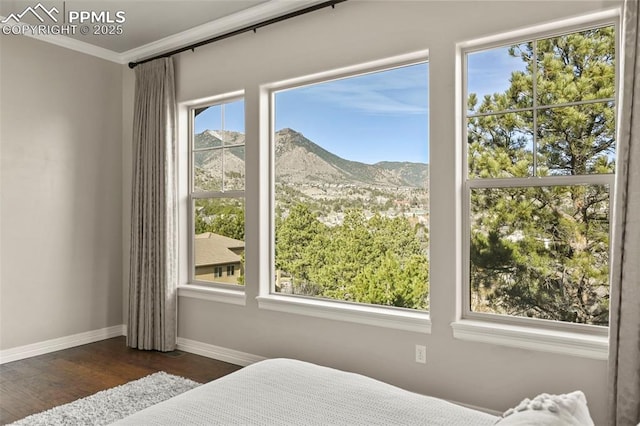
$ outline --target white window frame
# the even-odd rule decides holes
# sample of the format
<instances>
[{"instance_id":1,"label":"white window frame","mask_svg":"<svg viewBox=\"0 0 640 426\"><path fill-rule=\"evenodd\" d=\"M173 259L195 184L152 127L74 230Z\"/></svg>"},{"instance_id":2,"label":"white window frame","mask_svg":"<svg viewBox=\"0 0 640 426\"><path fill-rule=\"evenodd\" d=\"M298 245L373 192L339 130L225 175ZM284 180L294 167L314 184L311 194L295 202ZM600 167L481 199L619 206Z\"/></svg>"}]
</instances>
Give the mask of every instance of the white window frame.
<instances>
[{"instance_id":1,"label":"white window frame","mask_svg":"<svg viewBox=\"0 0 640 426\"><path fill-rule=\"evenodd\" d=\"M195 251L195 227L193 207L195 199L228 198L240 198L245 200L245 227L246 225L246 170L245 174L245 189L229 191L200 191L194 197L193 176L193 152L194 120L193 110L200 108L223 104L245 99L245 92L241 90L205 98L183 102L178 105L178 128L182 129L179 134L179 197L180 201L179 214L182 219L180 227L180 251L178 296L244 306L246 302L245 285L241 286L220 282L199 281L195 279L194 255ZM246 139L245 141L245 162L246 160ZM245 103L245 118L246 116L246 101Z\"/></svg>"},{"instance_id":2,"label":"white window frame","mask_svg":"<svg viewBox=\"0 0 640 426\"><path fill-rule=\"evenodd\" d=\"M260 137L270 141L269 149L261 152L261 163L268 169L268 176L264 173L261 178L268 177L269 201L261 211L261 224L268 226L269 232L268 246L261 253L261 279L259 293L257 299L259 308L263 309L329 319L422 333L431 333L431 324L429 312L375 305L353 303L342 301L274 293L275 259L275 154L274 146L275 132L274 94L278 91L362 75L427 62L429 58L428 49L407 54L319 73L261 86L260 91L261 118L267 118L269 125L261 129Z\"/></svg>"},{"instance_id":3,"label":"white window frame","mask_svg":"<svg viewBox=\"0 0 640 426\"><path fill-rule=\"evenodd\" d=\"M472 189L483 188L566 186L584 184L609 186L610 212L613 217L613 202L615 190L615 174L518 178L483 178L469 179L468 174L467 143L467 117L475 116L467 111L467 53L558 36L604 26L614 26L616 35L616 63L615 98L596 100L602 102L612 101L617 108L619 101L618 82L622 59L619 54L620 9L613 9L572 19L458 44L457 49L458 92L457 107L458 138L461 191L461 239L460 243L462 264L461 282L458 287L460 294L460 305L457 319L452 325L455 338L472 341L491 343L520 348L567 354L597 359L608 359L608 327L568 323L557 321L510 316L496 314L472 312L470 304L470 197ZM534 103L532 107L520 110L510 110L506 112L534 111L542 108ZM557 107L594 102L587 101L553 106ZM610 260L614 255L610 246ZM497 115L502 112L493 113L485 115Z\"/></svg>"}]
</instances>

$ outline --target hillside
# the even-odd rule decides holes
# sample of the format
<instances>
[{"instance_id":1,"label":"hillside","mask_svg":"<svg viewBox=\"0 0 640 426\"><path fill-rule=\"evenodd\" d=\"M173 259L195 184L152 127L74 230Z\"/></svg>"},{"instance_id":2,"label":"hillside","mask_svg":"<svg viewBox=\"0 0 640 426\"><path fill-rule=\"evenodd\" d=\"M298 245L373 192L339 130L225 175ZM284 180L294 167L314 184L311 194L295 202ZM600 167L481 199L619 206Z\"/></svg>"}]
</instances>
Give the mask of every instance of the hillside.
<instances>
[{"instance_id":1,"label":"hillside","mask_svg":"<svg viewBox=\"0 0 640 426\"><path fill-rule=\"evenodd\" d=\"M276 132L275 147L275 157L276 183L291 186L303 186L311 184L339 184L360 187L382 187L425 188L428 181L429 164L408 162L381 162L371 165L342 158L326 150L294 130L286 128ZM207 130L195 136L194 144L196 149L218 147L224 144L244 143L244 134L236 132ZM222 169L222 159L219 150L196 152L195 164L203 176L219 176ZM244 148L234 148L224 159L226 173L239 174L244 172Z\"/></svg>"}]
</instances>

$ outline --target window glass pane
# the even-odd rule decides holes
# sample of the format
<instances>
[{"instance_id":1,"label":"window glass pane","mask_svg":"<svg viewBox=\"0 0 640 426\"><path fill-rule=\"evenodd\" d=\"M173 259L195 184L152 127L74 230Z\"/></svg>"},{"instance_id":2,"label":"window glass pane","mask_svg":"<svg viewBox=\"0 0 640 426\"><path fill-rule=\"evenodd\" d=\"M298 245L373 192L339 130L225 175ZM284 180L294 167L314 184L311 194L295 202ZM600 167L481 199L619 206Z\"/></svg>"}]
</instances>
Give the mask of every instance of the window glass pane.
<instances>
[{"instance_id":1,"label":"window glass pane","mask_svg":"<svg viewBox=\"0 0 640 426\"><path fill-rule=\"evenodd\" d=\"M532 43L521 43L467 54L467 105L469 114L493 112L532 107L533 95L531 71Z\"/></svg>"},{"instance_id":2,"label":"window glass pane","mask_svg":"<svg viewBox=\"0 0 640 426\"><path fill-rule=\"evenodd\" d=\"M614 97L615 85L615 31L613 26L608 26L537 41L537 84L538 104L543 105L550 105L589 100L610 98Z\"/></svg>"},{"instance_id":3,"label":"window glass pane","mask_svg":"<svg viewBox=\"0 0 640 426\"><path fill-rule=\"evenodd\" d=\"M211 148L220 147L222 144L220 133L212 130L206 130L200 133L196 133L194 136L194 150Z\"/></svg>"},{"instance_id":4,"label":"window glass pane","mask_svg":"<svg viewBox=\"0 0 640 426\"><path fill-rule=\"evenodd\" d=\"M212 149L214 150L196 151L193 154L193 185L195 191L221 191L223 188L223 156L221 149Z\"/></svg>"},{"instance_id":5,"label":"window glass pane","mask_svg":"<svg viewBox=\"0 0 640 426\"><path fill-rule=\"evenodd\" d=\"M194 226L195 230L194 239L194 279L198 281L243 285L244 256L245 208L243 199L229 198L217 198L213 199L194 199ZM223 270L230 271L232 268L235 274L223 274Z\"/></svg>"},{"instance_id":6,"label":"window glass pane","mask_svg":"<svg viewBox=\"0 0 640 426\"><path fill-rule=\"evenodd\" d=\"M224 123L223 130L225 130L223 140L226 145L233 144L244 144L245 121L244 100L240 100L224 104Z\"/></svg>"},{"instance_id":7,"label":"window glass pane","mask_svg":"<svg viewBox=\"0 0 640 426\"><path fill-rule=\"evenodd\" d=\"M245 186L245 146L237 146L239 147L225 148L224 151L224 188L226 191L233 190L244 190Z\"/></svg>"},{"instance_id":8,"label":"window glass pane","mask_svg":"<svg viewBox=\"0 0 640 426\"><path fill-rule=\"evenodd\" d=\"M192 110L194 115L193 124L194 128L193 143L193 187L195 191L218 191L243 190L245 170L244 161L244 146L245 142L244 125L244 99Z\"/></svg>"},{"instance_id":9,"label":"window glass pane","mask_svg":"<svg viewBox=\"0 0 640 426\"><path fill-rule=\"evenodd\" d=\"M429 217L428 194L428 63L414 65L287 90L275 93L275 200L275 292L345 301L426 310L428 306L428 227Z\"/></svg>"},{"instance_id":10,"label":"window glass pane","mask_svg":"<svg viewBox=\"0 0 640 426\"><path fill-rule=\"evenodd\" d=\"M605 185L575 185L567 186L471 189L470 286L472 311L606 326L608 321L609 285L609 188Z\"/></svg>"},{"instance_id":11,"label":"window glass pane","mask_svg":"<svg viewBox=\"0 0 640 426\"><path fill-rule=\"evenodd\" d=\"M198 151L194 151L194 189L197 191L215 191L244 190L245 174L245 146L234 146L228 148Z\"/></svg>"},{"instance_id":12,"label":"window glass pane","mask_svg":"<svg viewBox=\"0 0 640 426\"><path fill-rule=\"evenodd\" d=\"M224 144L229 144L244 143L245 122L244 115L244 99L235 101L194 109L194 132L196 136L194 139L194 149L215 147Z\"/></svg>"},{"instance_id":13,"label":"window glass pane","mask_svg":"<svg viewBox=\"0 0 640 426\"><path fill-rule=\"evenodd\" d=\"M615 112L613 102L607 103L594 103L565 107L542 109L538 114L538 175L578 175L604 173L613 173L615 169Z\"/></svg>"},{"instance_id":14,"label":"window glass pane","mask_svg":"<svg viewBox=\"0 0 640 426\"><path fill-rule=\"evenodd\" d=\"M222 119L223 115L222 111L223 105L221 104L200 108L194 109L194 118L193 122L195 138L193 148L195 149L216 147L222 145L222 139L218 132L219 130L223 129Z\"/></svg>"},{"instance_id":15,"label":"window glass pane","mask_svg":"<svg viewBox=\"0 0 640 426\"><path fill-rule=\"evenodd\" d=\"M492 178L525 177L531 176L533 172L533 121L531 112L528 112L471 117L467 122L467 136L468 140L467 153L469 172L469 177L476 178Z\"/></svg>"}]
</instances>

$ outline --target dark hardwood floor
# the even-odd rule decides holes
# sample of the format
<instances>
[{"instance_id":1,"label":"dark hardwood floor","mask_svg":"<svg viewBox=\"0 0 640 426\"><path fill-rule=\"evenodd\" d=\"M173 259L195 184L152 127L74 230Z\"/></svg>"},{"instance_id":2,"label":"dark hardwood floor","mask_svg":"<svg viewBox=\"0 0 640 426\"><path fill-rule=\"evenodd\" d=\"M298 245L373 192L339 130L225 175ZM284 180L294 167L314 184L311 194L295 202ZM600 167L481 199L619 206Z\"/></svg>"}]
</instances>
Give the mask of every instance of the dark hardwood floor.
<instances>
[{"instance_id":1,"label":"dark hardwood floor","mask_svg":"<svg viewBox=\"0 0 640 426\"><path fill-rule=\"evenodd\" d=\"M98 342L18 361L0 365L0 424L10 423L31 414L39 412L145 376L160 371L189 378L200 383L205 383L242 368L235 365L180 351L165 353L150 351L140 351L127 348L124 337L117 337Z\"/></svg>"}]
</instances>

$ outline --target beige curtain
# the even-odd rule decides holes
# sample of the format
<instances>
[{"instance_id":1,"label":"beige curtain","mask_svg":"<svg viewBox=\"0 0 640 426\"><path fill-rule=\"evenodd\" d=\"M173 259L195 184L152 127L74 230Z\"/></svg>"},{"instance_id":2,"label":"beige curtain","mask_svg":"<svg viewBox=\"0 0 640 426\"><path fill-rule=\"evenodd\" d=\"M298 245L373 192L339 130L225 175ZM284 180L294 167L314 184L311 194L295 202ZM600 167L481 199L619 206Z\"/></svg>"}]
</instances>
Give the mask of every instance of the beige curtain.
<instances>
[{"instance_id":1,"label":"beige curtain","mask_svg":"<svg viewBox=\"0 0 640 426\"><path fill-rule=\"evenodd\" d=\"M640 39L638 31L639 23L639 4L637 0L626 0L624 8L624 22L622 34L624 61L623 77L621 83L622 102L618 109L619 113L617 178L614 211L614 235L613 240L615 257L612 263L609 374L610 406L610 426L634 426L640 422L640 61L638 54Z\"/></svg>"},{"instance_id":2,"label":"beige curtain","mask_svg":"<svg viewBox=\"0 0 640 426\"><path fill-rule=\"evenodd\" d=\"M174 72L172 58L163 58L139 65L135 68L136 81L134 118L131 233L129 293L129 308L127 345L137 349L168 351L174 350L176 345L177 271L176 117Z\"/></svg>"}]
</instances>

